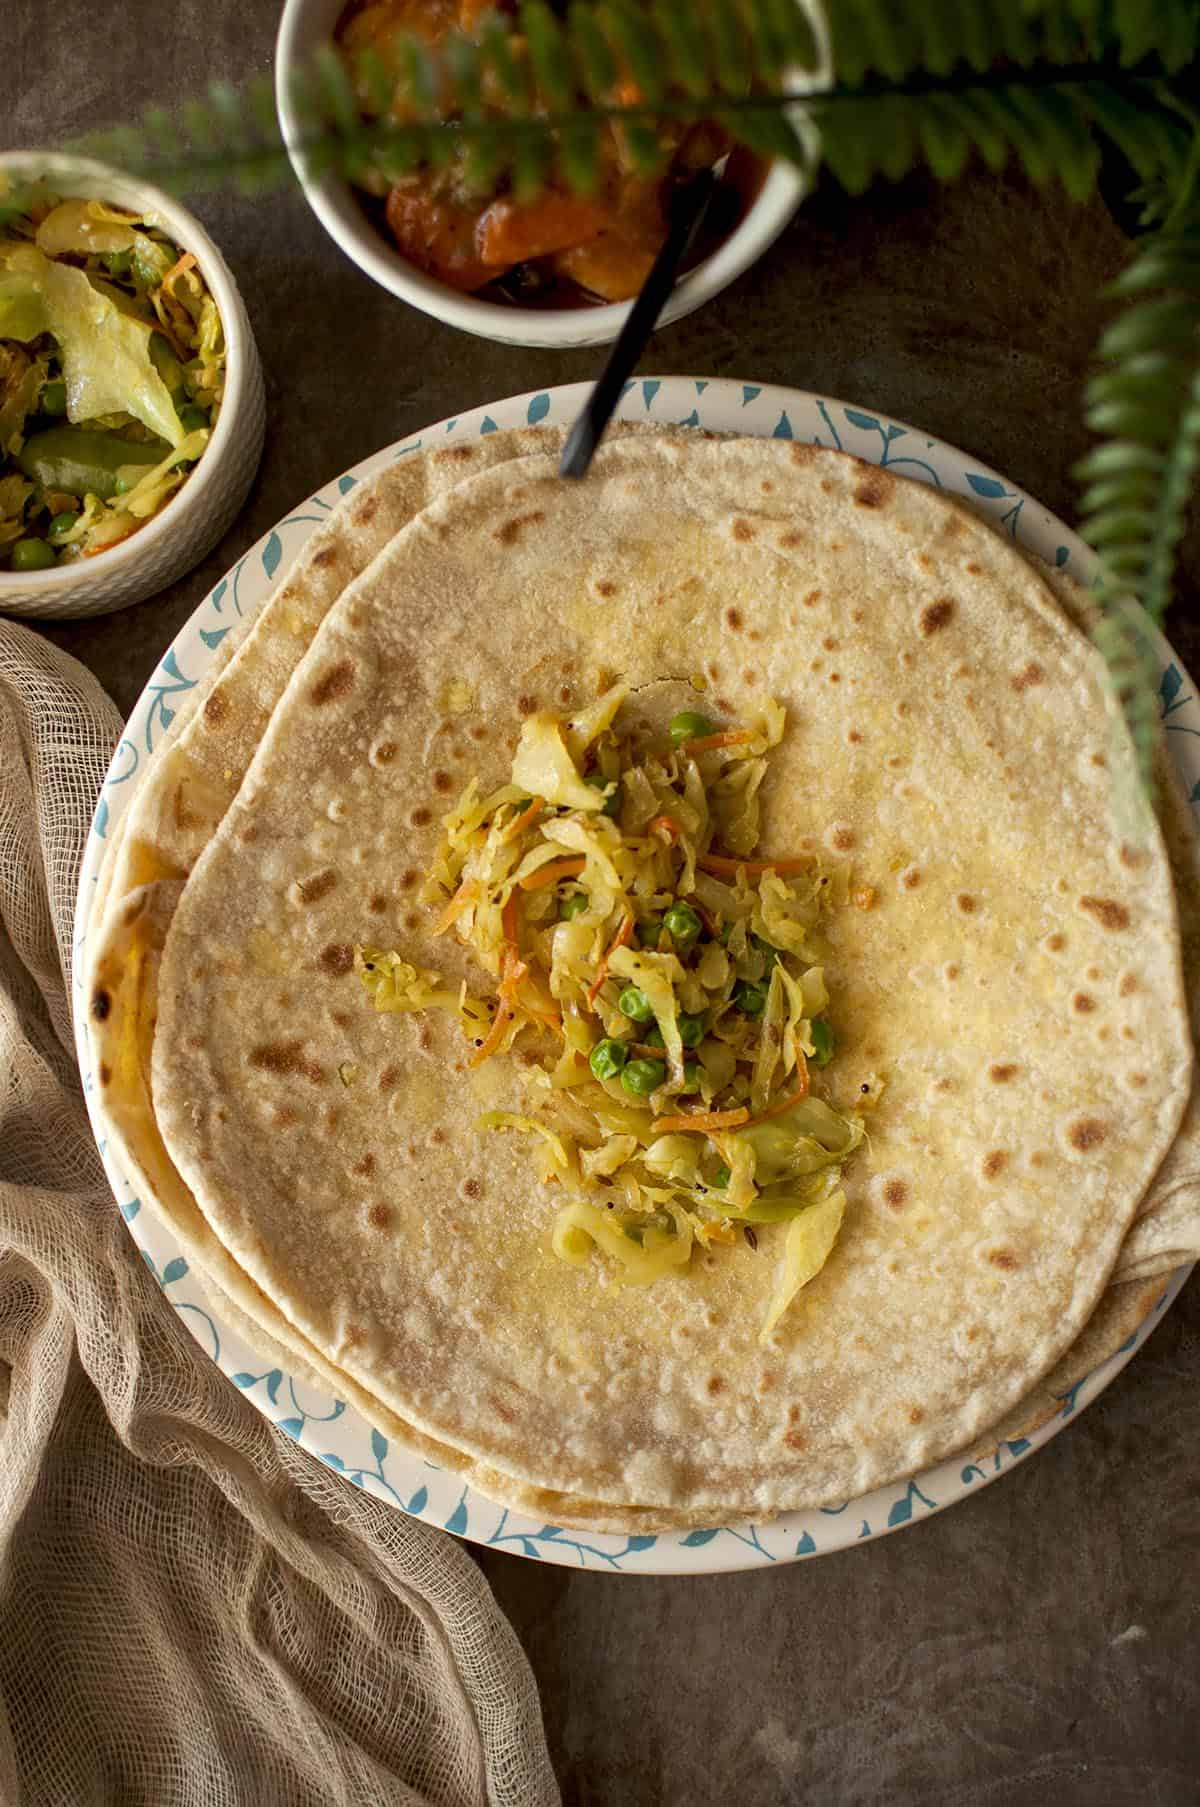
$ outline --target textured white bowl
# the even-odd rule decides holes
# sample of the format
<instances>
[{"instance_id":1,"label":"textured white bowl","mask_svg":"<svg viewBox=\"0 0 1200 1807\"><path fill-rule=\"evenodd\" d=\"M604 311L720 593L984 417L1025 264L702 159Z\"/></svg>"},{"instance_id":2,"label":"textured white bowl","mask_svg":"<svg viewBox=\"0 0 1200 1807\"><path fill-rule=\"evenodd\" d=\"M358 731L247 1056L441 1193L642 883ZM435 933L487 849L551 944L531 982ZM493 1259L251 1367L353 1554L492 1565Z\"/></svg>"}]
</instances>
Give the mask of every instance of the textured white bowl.
<instances>
[{"instance_id":1,"label":"textured white bowl","mask_svg":"<svg viewBox=\"0 0 1200 1807\"><path fill-rule=\"evenodd\" d=\"M368 276L399 298L449 324L497 342L551 348L601 345L615 339L630 312L631 302L567 309L527 309L483 300L460 293L421 273L390 244L365 215L349 184L333 175L312 176L300 147L301 129L291 99L292 76L320 48L328 45L346 0L285 0L276 47L275 84L279 118L294 168L313 212L338 245ZM716 251L679 280L657 323L663 326L690 314L730 284L768 249L795 213L807 186L791 165L775 163L743 221Z\"/></svg>"},{"instance_id":2,"label":"textured white bowl","mask_svg":"<svg viewBox=\"0 0 1200 1807\"><path fill-rule=\"evenodd\" d=\"M100 164L56 155L0 152L0 172L43 174L61 195L95 197L147 215L183 250L192 252L220 312L226 340L226 389L214 437L183 486L157 515L130 537L95 557L39 573L0 572L0 615L64 619L104 614L136 603L160 591L200 562L227 530L243 503L261 456L265 419L261 366L246 311L234 279L215 244L192 214L159 190Z\"/></svg>"}]
</instances>

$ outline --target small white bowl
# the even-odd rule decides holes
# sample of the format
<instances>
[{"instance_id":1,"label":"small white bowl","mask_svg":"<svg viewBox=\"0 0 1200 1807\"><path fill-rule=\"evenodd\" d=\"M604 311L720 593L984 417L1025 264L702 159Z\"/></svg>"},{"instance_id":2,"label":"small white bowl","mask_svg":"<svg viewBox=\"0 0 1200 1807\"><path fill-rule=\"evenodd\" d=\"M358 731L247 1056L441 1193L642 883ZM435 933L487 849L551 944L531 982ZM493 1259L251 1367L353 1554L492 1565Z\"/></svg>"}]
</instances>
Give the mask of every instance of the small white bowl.
<instances>
[{"instance_id":1,"label":"small white bowl","mask_svg":"<svg viewBox=\"0 0 1200 1807\"><path fill-rule=\"evenodd\" d=\"M294 169L314 213L337 244L366 274L395 296L449 324L496 342L547 348L594 346L615 340L631 309L631 302L565 309L530 309L496 303L460 293L415 269L370 222L348 183L332 175L312 176L301 147L302 131L291 99L294 72L330 41L346 0L286 0L276 44L275 85L280 123ZM794 214L807 187L793 166L776 161L744 219L715 252L680 279L658 320L661 327L688 315L729 285L769 248Z\"/></svg>"},{"instance_id":2,"label":"small white bowl","mask_svg":"<svg viewBox=\"0 0 1200 1807\"><path fill-rule=\"evenodd\" d=\"M149 216L183 250L192 252L220 312L226 341L226 384L222 408L211 442L181 488L155 516L129 538L94 557L34 574L0 571L0 615L64 619L104 614L132 605L160 591L200 562L227 530L244 502L259 461L264 436L265 410L261 366L246 311L234 279L215 244L192 214L159 190L98 163L51 154L0 152L0 172L45 176L58 194L100 199Z\"/></svg>"}]
</instances>

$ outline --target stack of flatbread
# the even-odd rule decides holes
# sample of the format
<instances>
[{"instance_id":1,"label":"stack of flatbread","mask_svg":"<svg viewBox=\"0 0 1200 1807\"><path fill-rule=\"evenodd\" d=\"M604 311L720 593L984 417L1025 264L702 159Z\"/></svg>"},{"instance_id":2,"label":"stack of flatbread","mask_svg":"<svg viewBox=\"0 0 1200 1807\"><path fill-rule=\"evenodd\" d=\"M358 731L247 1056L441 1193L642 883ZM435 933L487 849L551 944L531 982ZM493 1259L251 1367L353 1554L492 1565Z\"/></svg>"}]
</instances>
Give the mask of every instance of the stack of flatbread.
<instances>
[{"instance_id":1,"label":"stack of flatbread","mask_svg":"<svg viewBox=\"0 0 1200 1807\"><path fill-rule=\"evenodd\" d=\"M572 1526L643 1531L825 1505L1032 1427L1141 1321L1172 1269L1200 1251L1200 1126L1193 1086L1200 873L1187 806L1163 759L1157 816L1130 810L1131 756L1106 705L1103 672L1082 628L1086 598L947 496L844 456L795 443L618 429L582 485L556 478L557 431L527 429L404 459L350 493L177 719L116 831L97 890L87 983L105 1126L142 1197L165 1218L225 1317L290 1371L316 1376L394 1439L459 1472L488 1495ZM690 678L731 718L767 693L787 704L788 729L763 788L763 847L849 860L875 907L843 911L831 933L840 1086L884 1074L888 1089L846 1174L847 1218L834 1254L764 1344L758 1333L781 1247L767 1227L754 1253L717 1251L645 1289L555 1259L548 1234L557 1203L536 1180L523 1138L480 1135L481 1110L521 1107L498 1061L471 1072L455 1020L375 1014L351 966L355 945L398 947L419 967L443 957L418 893L447 811L470 777L504 783L522 716L579 702L619 675L636 686Z\"/></svg>"}]
</instances>

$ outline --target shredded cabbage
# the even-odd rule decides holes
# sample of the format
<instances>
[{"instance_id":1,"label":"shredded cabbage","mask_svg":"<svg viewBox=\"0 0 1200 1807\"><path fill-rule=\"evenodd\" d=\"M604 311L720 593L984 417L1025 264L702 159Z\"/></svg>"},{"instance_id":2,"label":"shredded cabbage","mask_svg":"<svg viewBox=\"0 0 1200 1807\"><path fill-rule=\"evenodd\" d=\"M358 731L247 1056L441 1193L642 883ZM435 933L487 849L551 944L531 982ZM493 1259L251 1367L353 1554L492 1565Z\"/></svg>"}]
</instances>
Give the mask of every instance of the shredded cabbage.
<instances>
[{"instance_id":1,"label":"shredded cabbage","mask_svg":"<svg viewBox=\"0 0 1200 1807\"><path fill-rule=\"evenodd\" d=\"M483 796L473 780L448 815L423 895L438 910L437 933L453 934L498 984L495 1006L448 992L439 976L384 950L360 948L355 963L379 1010L412 1010L452 1000L472 1047L472 1065L519 1048L524 1108L486 1112L478 1126L532 1136L534 1170L568 1195L555 1219L552 1248L566 1262L607 1261L617 1283L644 1284L687 1265L695 1244L733 1252L746 1225L786 1235L785 1261L771 1303L770 1326L828 1255L842 1218L842 1168L865 1136L861 1118L841 1113L810 1087L825 1085L812 1026L830 1007L818 925L834 888L815 860L792 881L754 860L766 757L783 733L784 711L768 700L752 719L748 738L698 750L621 732L627 685L619 682L567 722L545 713L525 719L508 783ZM744 862L730 877L728 863L704 870L712 852Z\"/></svg>"},{"instance_id":2,"label":"shredded cabbage","mask_svg":"<svg viewBox=\"0 0 1200 1807\"><path fill-rule=\"evenodd\" d=\"M839 1234L844 1215L846 1202L844 1192L839 1189L809 1210L794 1218L787 1232L782 1266L776 1281L759 1339L760 1343L766 1342L798 1292L818 1274L827 1261Z\"/></svg>"}]
</instances>

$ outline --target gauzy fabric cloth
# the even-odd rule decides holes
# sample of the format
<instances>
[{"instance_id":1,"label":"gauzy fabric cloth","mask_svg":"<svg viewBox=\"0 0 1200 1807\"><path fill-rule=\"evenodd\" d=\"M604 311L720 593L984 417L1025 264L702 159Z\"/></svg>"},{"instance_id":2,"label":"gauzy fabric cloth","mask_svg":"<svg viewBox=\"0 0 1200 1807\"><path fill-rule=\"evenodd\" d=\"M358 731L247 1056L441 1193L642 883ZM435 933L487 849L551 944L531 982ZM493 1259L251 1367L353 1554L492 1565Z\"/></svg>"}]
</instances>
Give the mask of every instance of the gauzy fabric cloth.
<instances>
[{"instance_id":1,"label":"gauzy fabric cloth","mask_svg":"<svg viewBox=\"0 0 1200 1807\"><path fill-rule=\"evenodd\" d=\"M90 1134L72 1047L69 996L74 883L93 805L121 724L113 705L83 668L28 630L0 621L0 1797L7 1807L184 1807L332 1807L336 1804L537 1807L557 1802L533 1677L515 1637L468 1553L451 1538L372 1500L276 1432L192 1343L144 1266L118 1215Z\"/></svg>"}]
</instances>

